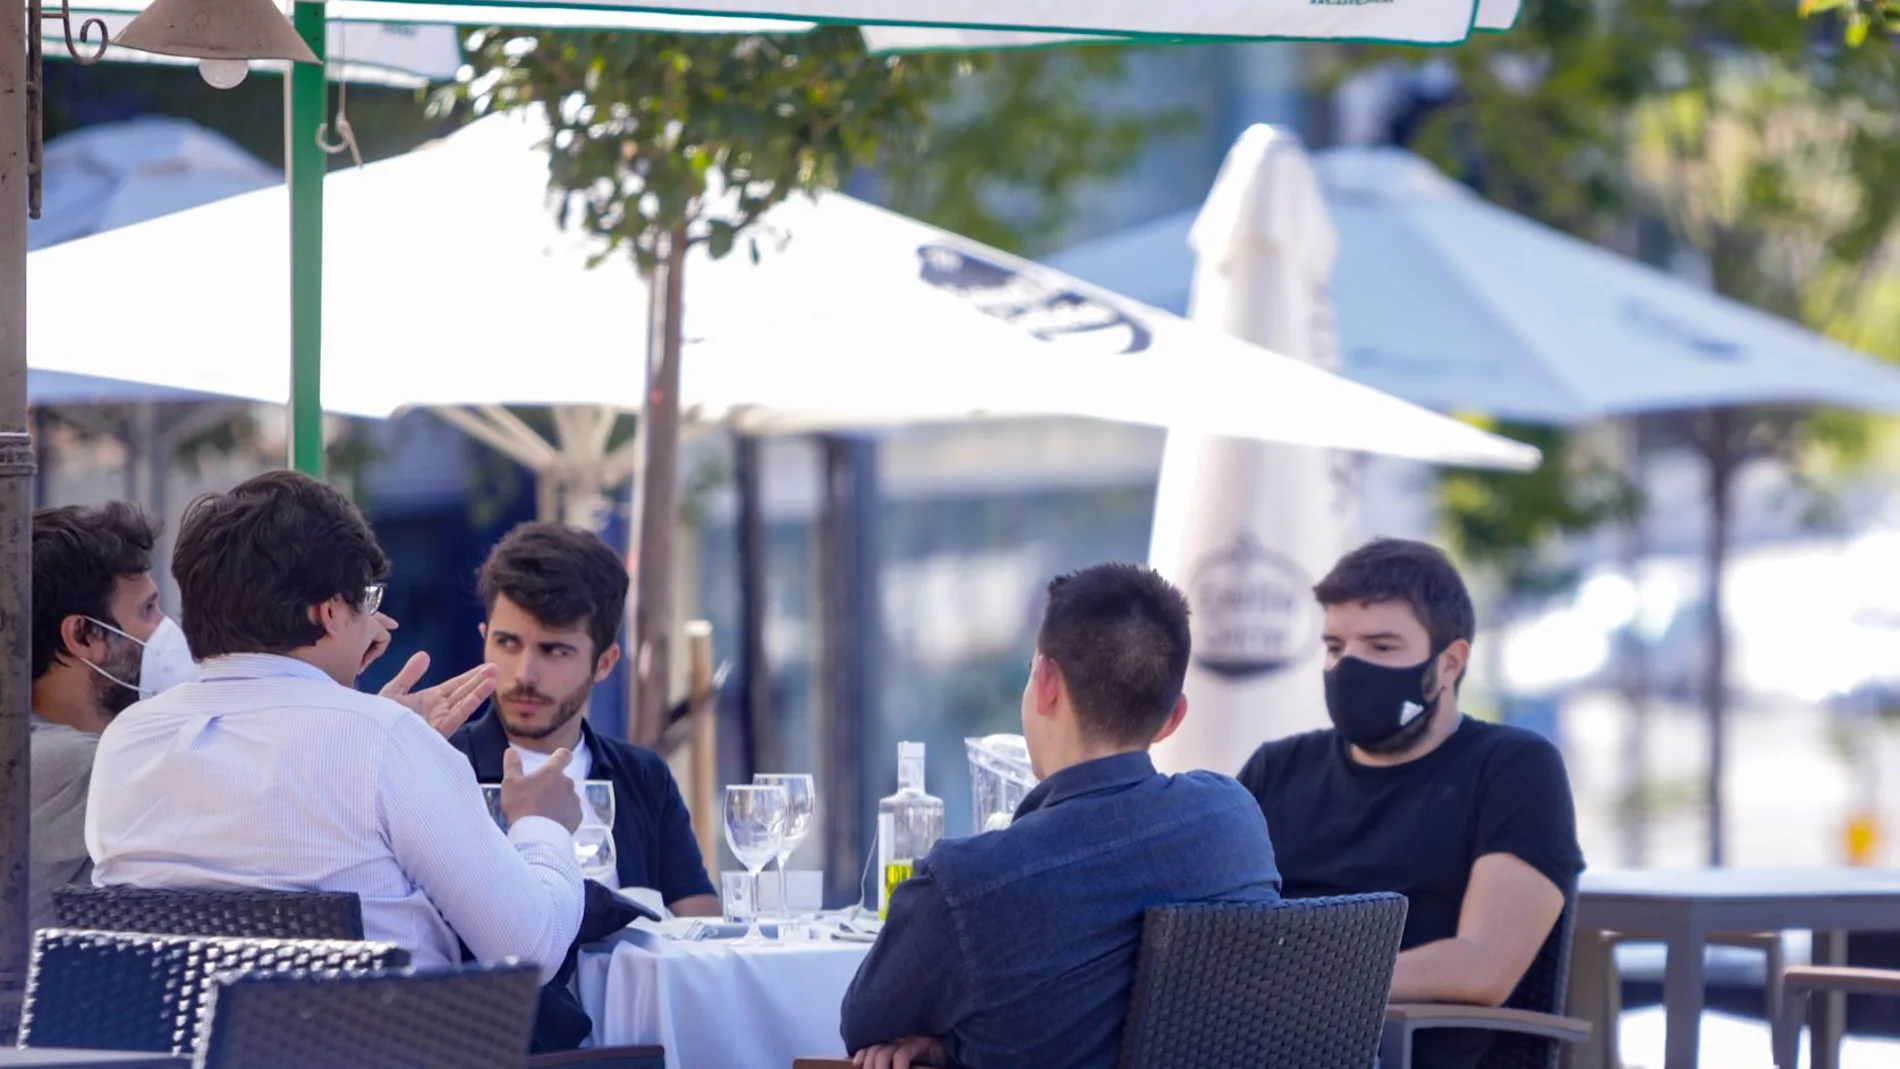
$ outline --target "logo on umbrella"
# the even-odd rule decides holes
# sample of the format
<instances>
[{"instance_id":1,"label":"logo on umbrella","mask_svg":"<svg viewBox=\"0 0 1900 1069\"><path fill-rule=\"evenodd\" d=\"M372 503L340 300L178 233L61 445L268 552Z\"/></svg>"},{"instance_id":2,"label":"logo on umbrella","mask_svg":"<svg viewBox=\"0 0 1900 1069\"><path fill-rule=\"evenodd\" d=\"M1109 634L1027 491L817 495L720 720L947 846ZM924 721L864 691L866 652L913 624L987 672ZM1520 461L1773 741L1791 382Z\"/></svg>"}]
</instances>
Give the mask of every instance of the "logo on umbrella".
<instances>
[{"instance_id":1,"label":"logo on umbrella","mask_svg":"<svg viewBox=\"0 0 1900 1069\"><path fill-rule=\"evenodd\" d=\"M1081 342L1094 349L1129 355L1147 350L1153 341L1150 330L1123 311L1103 301L1071 289L1053 287L1014 268L946 245L930 244L919 246L920 280L968 299L986 314L1017 325L1039 340L1054 342Z\"/></svg>"},{"instance_id":2,"label":"logo on umbrella","mask_svg":"<svg viewBox=\"0 0 1900 1069\"><path fill-rule=\"evenodd\" d=\"M1633 328L1686 348L1698 359L1737 361L1743 358L1741 346L1732 340L1711 335L1656 306L1638 298L1629 298L1624 303L1623 318Z\"/></svg>"},{"instance_id":3,"label":"logo on umbrella","mask_svg":"<svg viewBox=\"0 0 1900 1069\"><path fill-rule=\"evenodd\" d=\"M1195 662L1206 670L1229 679L1245 679L1280 671L1306 659L1317 647L1320 615L1310 591L1311 583L1297 563L1263 546L1251 532L1241 531L1231 544L1206 556L1195 567L1189 584Z\"/></svg>"}]
</instances>

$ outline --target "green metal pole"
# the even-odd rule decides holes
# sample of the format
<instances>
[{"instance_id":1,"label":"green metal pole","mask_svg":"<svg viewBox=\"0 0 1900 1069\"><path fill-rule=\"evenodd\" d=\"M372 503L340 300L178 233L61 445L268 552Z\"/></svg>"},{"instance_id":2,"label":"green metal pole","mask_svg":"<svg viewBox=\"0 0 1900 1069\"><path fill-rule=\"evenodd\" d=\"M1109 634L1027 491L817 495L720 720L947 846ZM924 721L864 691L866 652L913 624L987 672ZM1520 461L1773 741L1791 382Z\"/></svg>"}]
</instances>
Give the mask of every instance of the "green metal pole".
<instances>
[{"instance_id":1,"label":"green metal pole","mask_svg":"<svg viewBox=\"0 0 1900 1069\"><path fill-rule=\"evenodd\" d=\"M328 86L323 65L292 63L286 78L285 103L286 176L290 205L291 315L291 365L289 461L294 469L321 478L324 460L321 385L323 236L323 183L328 159L318 142L319 133L328 120ZM294 28L321 61L325 58L326 32L325 6L321 3L296 2L293 17Z\"/></svg>"}]
</instances>

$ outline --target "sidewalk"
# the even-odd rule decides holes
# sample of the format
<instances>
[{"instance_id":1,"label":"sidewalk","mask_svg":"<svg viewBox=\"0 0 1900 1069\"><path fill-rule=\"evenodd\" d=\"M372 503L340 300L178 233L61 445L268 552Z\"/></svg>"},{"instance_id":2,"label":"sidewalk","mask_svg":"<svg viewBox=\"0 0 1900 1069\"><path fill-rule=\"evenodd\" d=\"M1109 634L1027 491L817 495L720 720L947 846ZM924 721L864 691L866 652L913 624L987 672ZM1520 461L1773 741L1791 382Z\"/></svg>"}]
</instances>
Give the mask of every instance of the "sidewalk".
<instances>
[{"instance_id":1,"label":"sidewalk","mask_svg":"<svg viewBox=\"0 0 1900 1069\"><path fill-rule=\"evenodd\" d=\"M1774 1069L1769 1028L1762 1022L1707 1012L1701 1022L1701 1064L1709 1069ZM1624 1013L1620 1022L1620 1044L1624 1069L1661 1069L1665 1044L1664 1014L1660 1006ZM1850 1037L1842 1045L1840 1069L1893 1069L1900 1066L1900 1040ZM1808 1065L1806 1044L1802 1047L1802 1065Z\"/></svg>"}]
</instances>

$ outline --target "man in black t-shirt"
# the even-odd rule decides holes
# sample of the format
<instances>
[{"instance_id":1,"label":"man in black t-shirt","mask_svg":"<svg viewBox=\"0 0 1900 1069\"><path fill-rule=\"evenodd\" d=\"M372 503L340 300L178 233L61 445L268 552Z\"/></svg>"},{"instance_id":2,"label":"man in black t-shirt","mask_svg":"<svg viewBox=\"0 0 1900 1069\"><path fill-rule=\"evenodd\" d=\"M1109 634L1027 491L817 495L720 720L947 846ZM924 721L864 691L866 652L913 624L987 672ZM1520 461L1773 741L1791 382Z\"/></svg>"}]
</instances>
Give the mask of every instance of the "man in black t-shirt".
<instances>
[{"instance_id":1,"label":"man in black t-shirt","mask_svg":"<svg viewBox=\"0 0 1900 1069\"><path fill-rule=\"evenodd\" d=\"M1463 717L1455 699L1470 657L1476 615L1462 578L1439 550L1421 543L1382 538L1343 558L1314 591L1325 612L1325 695L1333 728L1267 743L1249 759L1238 778L1257 798L1267 819L1287 898L1394 891L1408 896L1409 909L1390 1000L1498 1005L1506 1001L1545 943L1583 867L1567 775L1559 751L1538 734ZM1413 1050L1417 1069L1465 1069L1476 1064L1490 1041L1484 1032L1421 1032Z\"/></svg>"}]
</instances>

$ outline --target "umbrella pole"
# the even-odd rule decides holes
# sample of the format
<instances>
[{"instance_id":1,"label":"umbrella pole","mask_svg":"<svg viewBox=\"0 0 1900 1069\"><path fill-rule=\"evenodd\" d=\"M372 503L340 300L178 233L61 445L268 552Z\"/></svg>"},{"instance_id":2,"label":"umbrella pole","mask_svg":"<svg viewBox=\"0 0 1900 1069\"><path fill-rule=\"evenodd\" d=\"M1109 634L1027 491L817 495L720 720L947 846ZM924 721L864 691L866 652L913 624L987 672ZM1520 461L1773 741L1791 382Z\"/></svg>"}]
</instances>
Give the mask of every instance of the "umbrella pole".
<instances>
[{"instance_id":1,"label":"umbrella pole","mask_svg":"<svg viewBox=\"0 0 1900 1069\"><path fill-rule=\"evenodd\" d=\"M26 287L27 239L29 147L36 144L26 93L31 76L26 39L39 28L30 26L24 3L0 3L0 195L0 318L0 1038L10 1044L25 979L30 935L28 914L30 641L30 526L35 468L27 424Z\"/></svg>"},{"instance_id":2,"label":"umbrella pole","mask_svg":"<svg viewBox=\"0 0 1900 1069\"><path fill-rule=\"evenodd\" d=\"M319 64L290 63L285 82L286 179L290 201L291 309L291 363L289 464L298 471L321 478L324 458L321 385L323 233L323 182L328 160L317 139L328 119L328 90L325 67L326 19L323 3L298 2L294 5L293 26L319 59Z\"/></svg>"}]
</instances>

